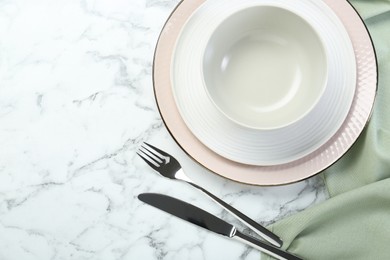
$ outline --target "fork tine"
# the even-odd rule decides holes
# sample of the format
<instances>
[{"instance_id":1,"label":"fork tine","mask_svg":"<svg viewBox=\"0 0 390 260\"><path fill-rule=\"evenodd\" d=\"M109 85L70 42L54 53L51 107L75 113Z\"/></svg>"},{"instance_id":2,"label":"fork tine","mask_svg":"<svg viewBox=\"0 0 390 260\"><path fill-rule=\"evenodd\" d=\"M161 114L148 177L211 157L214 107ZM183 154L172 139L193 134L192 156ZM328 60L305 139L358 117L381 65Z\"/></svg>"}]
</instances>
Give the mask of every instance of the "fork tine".
<instances>
[{"instance_id":1,"label":"fork tine","mask_svg":"<svg viewBox=\"0 0 390 260\"><path fill-rule=\"evenodd\" d=\"M171 155L161 150L156 147L149 144L145 142L143 143L153 149L159 153L163 156L173 157ZM157 156L160 157L162 156Z\"/></svg>"},{"instance_id":2,"label":"fork tine","mask_svg":"<svg viewBox=\"0 0 390 260\"><path fill-rule=\"evenodd\" d=\"M138 150L146 154L150 157L158 164L159 164L163 163L164 157L153 150L143 145L140 146L142 147Z\"/></svg>"},{"instance_id":3,"label":"fork tine","mask_svg":"<svg viewBox=\"0 0 390 260\"><path fill-rule=\"evenodd\" d=\"M163 160L164 155L160 154L159 154L154 150L150 148L145 145L142 145L141 147L146 150L160 160Z\"/></svg>"},{"instance_id":4,"label":"fork tine","mask_svg":"<svg viewBox=\"0 0 390 260\"><path fill-rule=\"evenodd\" d=\"M139 151L141 152L137 152L137 155L141 157L150 167L157 171L158 167L149 160L151 160L157 164L159 165L159 163L158 163L150 156L141 150ZM149 158L151 159L148 159Z\"/></svg>"}]
</instances>

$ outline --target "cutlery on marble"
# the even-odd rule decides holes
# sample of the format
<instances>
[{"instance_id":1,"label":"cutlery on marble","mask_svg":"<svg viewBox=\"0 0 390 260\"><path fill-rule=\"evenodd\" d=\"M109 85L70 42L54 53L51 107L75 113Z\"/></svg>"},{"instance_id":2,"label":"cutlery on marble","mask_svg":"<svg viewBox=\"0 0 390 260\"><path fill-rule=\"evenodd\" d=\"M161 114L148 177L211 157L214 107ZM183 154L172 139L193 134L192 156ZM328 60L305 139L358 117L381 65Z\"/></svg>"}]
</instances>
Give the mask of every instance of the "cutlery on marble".
<instances>
[{"instance_id":1,"label":"cutlery on marble","mask_svg":"<svg viewBox=\"0 0 390 260\"><path fill-rule=\"evenodd\" d=\"M213 215L195 206L185 202L165 195L153 193L144 193L137 196L141 201L159 209L198 226L227 237L229 238L233 238L246 244L277 259L284 260L299 260L300 258L272 245L268 244L248 235L242 233L236 229L236 227Z\"/></svg>"},{"instance_id":2,"label":"cutlery on marble","mask_svg":"<svg viewBox=\"0 0 390 260\"><path fill-rule=\"evenodd\" d=\"M141 147L137 153L145 162L161 175L168 178L173 179L180 180L186 182L201 191L208 196L214 201L252 230L265 240L277 247L281 247L283 242L278 236L267 229L244 214L217 197L205 189L194 183L190 178L185 175L184 171L178 161L174 157L163 151L145 142Z\"/></svg>"}]
</instances>

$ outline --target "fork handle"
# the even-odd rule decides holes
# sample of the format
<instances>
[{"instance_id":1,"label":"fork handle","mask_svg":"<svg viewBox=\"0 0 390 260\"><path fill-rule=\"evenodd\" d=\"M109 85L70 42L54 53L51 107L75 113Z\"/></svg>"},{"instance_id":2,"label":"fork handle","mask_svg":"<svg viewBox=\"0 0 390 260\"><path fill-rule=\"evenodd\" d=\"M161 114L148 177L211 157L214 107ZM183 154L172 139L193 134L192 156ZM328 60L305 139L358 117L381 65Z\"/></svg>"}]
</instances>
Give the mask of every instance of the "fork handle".
<instances>
[{"instance_id":1,"label":"fork handle","mask_svg":"<svg viewBox=\"0 0 390 260\"><path fill-rule=\"evenodd\" d=\"M191 185L196 188L200 190L208 196L227 211L255 232L261 237L270 243L278 247L282 246L283 242L278 236L267 229L244 214L208 191L194 183L190 182L187 182Z\"/></svg>"}]
</instances>

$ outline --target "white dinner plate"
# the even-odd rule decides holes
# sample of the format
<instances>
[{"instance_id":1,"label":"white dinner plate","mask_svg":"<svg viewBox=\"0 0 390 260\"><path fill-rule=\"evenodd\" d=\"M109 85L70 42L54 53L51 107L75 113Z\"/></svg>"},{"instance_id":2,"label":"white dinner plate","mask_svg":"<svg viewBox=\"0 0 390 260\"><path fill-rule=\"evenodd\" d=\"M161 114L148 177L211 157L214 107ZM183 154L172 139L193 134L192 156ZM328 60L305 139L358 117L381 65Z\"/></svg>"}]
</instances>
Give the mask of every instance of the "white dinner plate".
<instances>
[{"instance_id":1,"label":"white dinner plate","mask_svg":"<svg viewBox=\"0 0 390 260\"><path fill-rule=\"evenodd\" d=\"M345 120L351 106L356 86L356 63L352 43L344 26L340 20L328 6L323 1L303 0L299 1L281 0L215 0L206 1L195 10L186 22L177 38L172 58L171 71L173 93L180 113L187 126L192 132L203 144L216 153L226 158L239 163L262 166L267 166L291 162L312 153L330 139L337 131ZM246 9L266 5L280 7L295 13L304 19L316 30L323 41L328 60L328 79L324 92L316 105L303 118L292 124L283 127L272 129L257 129L245 127L230 120L217 108L210 98L204 84L202 67L203 63L204 50L213 32L225 18L232 14Z\"/></svg>"}]
</instances>

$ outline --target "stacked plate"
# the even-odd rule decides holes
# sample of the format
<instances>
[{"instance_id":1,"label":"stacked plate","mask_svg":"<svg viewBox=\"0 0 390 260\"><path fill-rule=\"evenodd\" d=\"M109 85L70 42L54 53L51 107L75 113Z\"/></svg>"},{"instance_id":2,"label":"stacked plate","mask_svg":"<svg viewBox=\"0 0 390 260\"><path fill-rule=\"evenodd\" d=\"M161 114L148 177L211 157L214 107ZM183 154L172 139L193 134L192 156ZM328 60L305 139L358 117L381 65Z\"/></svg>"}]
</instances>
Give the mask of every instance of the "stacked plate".
<instances>
[{"instance_id":1,"label":"stacked plate","mask_svg":"<svg viewBox=\"0 0 390 260\"><path fill-rule=\"evenodd\" d=\"M156 98L160 112L169 131L181 147L198 162L210 170L227 178L244 183L260 185L280 185L305 179L325 169L336 161L349 149L359 136L370 116L377 88L376 58L370 37L361 19L347 1L329 0L322 1L308 0L293 1L285 0L187 0L180 3L168 20L161 34L156 50L154 69L154 83Z\"/></svg>"}]
</instances>

